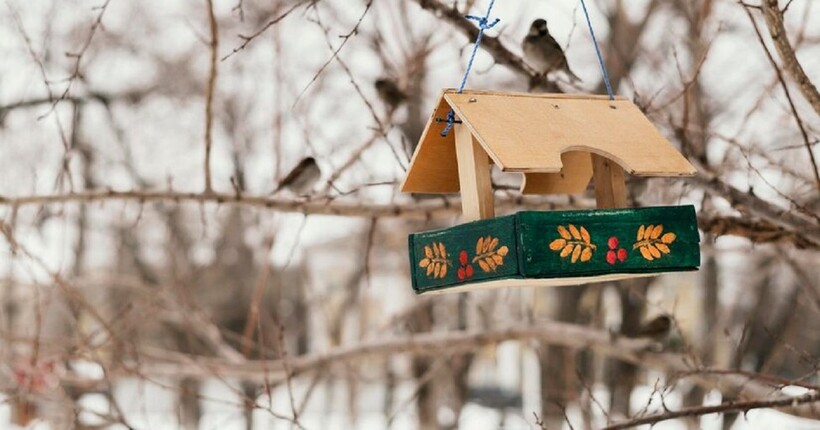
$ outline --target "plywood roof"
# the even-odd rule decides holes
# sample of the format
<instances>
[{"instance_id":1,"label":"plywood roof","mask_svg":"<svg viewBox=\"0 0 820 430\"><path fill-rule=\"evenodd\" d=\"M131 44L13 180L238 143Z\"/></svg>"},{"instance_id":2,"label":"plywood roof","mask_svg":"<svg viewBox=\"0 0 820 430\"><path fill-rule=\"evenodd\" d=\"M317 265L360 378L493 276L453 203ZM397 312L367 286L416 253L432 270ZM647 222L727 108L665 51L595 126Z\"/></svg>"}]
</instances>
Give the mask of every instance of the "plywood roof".
<instances>
[{"instance_id":1,"label":"plywood roof","mask_svg":"<svg viewBox=\"0 0 820 430\"><path fill-rule=\"evenodd\" d=\"M612 159L634 176L686 176L695 174L695 169L657 130L634 104L622 97L612 101L605 96L467 91L459 94L454 90L445 90L424 131L402 187L402 191L420 193L453 193L459 191L458 174L453 131L443 138L440 134L445 125L441 120L445 119L451 107L493 161L503 171L525 173L524 191L534 193L575 193L583 191L592 174L588 153L595 153Z\"/></svg>"}]
</instances>

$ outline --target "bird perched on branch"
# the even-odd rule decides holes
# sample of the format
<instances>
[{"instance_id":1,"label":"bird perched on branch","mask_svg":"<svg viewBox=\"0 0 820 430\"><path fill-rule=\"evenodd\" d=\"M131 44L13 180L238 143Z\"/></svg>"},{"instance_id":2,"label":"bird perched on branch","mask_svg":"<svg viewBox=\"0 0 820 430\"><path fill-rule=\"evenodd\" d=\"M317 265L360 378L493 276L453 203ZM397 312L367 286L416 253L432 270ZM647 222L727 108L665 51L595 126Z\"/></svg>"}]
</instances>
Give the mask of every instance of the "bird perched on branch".
<instances>
[{"instance_id":1,"label":"bird perched on branch","mask_svg":"<svg viewBox=\"0 0 820 430\"><path fill-rule=\"evenodd\" d=\"M390 109L395 109L408 98L407 97L406 93L400 89L398 85L393 80L385 78L380 78L375 81L374 85L377 91L379 97Z\"/></svg>"},{"instance_id":2,"label":"bird perched on branch","mask_svg":"<svg viewBox=\"0 0 820 430\"><path fill-rule=\"evenodd\" d=\"M533 22L527 35L522 42L522 47L525 61L539 72L545 75L557 71L563 71L575 83L582 81L570 70L565 54L558 43L550 34L547 27L547 21L543 19L536 19Z\"/></svg>"},{"instance_id":3,"label":"bird perched on branch","mask_svg":"<svg viewBox=\"0 0 820 430\"><path fill-rule=\"evenodd\" d=\"M287 189L296 194L302 196L309 194L320 180L322 173L314 157L306 157L299 162L286 176L272 193L277 193L283 189Z\"/></svg>"}]
</instances>

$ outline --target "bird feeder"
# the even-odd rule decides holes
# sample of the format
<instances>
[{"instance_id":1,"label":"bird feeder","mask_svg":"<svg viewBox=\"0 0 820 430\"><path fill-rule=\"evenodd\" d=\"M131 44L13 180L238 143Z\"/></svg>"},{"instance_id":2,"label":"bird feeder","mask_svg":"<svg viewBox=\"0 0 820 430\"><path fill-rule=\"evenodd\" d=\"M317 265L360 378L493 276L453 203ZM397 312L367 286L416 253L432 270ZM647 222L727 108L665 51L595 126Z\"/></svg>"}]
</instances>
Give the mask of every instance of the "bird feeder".
<instances>
[{"instance_id":1,"label":"bird feeder","mask_svg":"<svg viewBox=\"0 0 820 430\"><path fill-rule=\"evenodd\" d=\"M444 90L417 147L401 189L405 193L461 193L464 224L445 229L411 234L408 239L413 288L417 293L462 291L507 286L558 286L617 280L666 272L696 270L700 264L699 239L694 206L627 208L624 173L642 177L694 175L696 169L661 135L636 106L627 99L588 95L542 94ZM522 194L572 194L583 193L592 179L598 209L562 211L524 211L495 218L490 166L494 164L502 171L523 173ZM451 110L455 113L454 129L442 137L443 121Z\"/></svg>"}]
</instances>

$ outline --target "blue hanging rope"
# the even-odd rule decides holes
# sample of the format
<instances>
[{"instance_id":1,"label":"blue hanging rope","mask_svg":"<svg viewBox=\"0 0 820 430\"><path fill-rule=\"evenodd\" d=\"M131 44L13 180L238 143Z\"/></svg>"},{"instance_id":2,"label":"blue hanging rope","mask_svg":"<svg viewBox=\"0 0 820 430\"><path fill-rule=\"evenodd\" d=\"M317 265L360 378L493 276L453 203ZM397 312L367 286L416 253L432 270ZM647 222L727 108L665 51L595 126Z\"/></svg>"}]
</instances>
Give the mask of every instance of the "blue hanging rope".
<instances>
[{"instance_id":1,"label":"blue hanging rope","mask_svg":"<svg viewBox=\"0 0 820 430\"><path fill-rule=\"evenodd\" d=\"M591 37L592 37L599 63L610 100L614 100L614 96L609 77L608 72L603 59L591 22L587 8L585 4L584 0L580 0L586 19Z\"/></svg>"},{"instance_id":2,"label":"blue hanging rope","mask_svg":"<svg viewBox=\"0 0 820 430\"><path fill-rule=\"evenodd\" d=\"M479 31L470 56L464 75L457 92L462 93L473 65L477 51L483 37L484 31L492 28L501 21L497 17L493 22L489 22L489 16L496 0L491 0L490 2L485 16L481 17L472 15L466 15L465 18L477 21ZM447 116L447 124L441 133L442 138L446 136L452 128L455 122L455 113L451 108Z\"/></svg>"}]
</instances>

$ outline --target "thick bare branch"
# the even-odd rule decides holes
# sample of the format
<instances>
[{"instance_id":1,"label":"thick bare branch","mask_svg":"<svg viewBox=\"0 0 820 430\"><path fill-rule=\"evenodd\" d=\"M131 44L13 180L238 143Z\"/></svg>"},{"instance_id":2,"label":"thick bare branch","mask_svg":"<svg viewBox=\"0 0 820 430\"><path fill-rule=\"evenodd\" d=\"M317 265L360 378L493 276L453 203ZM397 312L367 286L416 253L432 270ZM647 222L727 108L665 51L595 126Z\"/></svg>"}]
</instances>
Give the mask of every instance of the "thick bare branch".
<instances>
[{"instance_id":1,"label":"thick bare branch","mask_svg":"<svg viewBox=\"0 0 820 430\"><path fill-rule=\"evenodd\" d=\"M765 221L759 221L746 218L733 216L719 217L700 216L698 224L701 230L718 236L726 235L742 237L749 239L752 243L784 243L793 245L800 249L819 249L818 244L807 239L796 232L788 230Z\"/></svg>"},{"instance_id":2,"label":"thick bare branch","mask_svg":"<svg viewBox=\"0 0 820 430\"><path fill-rule=\"evenodd\" d=\"M782 67L798 85L801 92L811 105L817 114L820 115L820 93L817 88L810 80L797 58L794 50L788 39L784 23L784 16L778 4L778 0L764 0L761 4L761 9L771 36L772 40L782 62Z\"/></svg>"},{"instance_id":3,"label":"thick bare branch","mask_svg":"<svg viewBox=\"0 0 820 430\"><path fill-rule=\"evenodd\" d=\"M546 344L591 350L599 354L628 362L662 370L687 374L696 383L709 389L718 389L724 392L738 393L738 398L752 400L770 396L778 387L761 383L743 375L711 372L697 373L700 368L688 355L652 351L653 341L644 339L633 339L614 336L609 332L573 324L550 321L539 321L537 326L521 325L491 330L483 330L425 333L402 338L392 338L360 342L354 345L337 347L323 353L304 355L290 358L288 365L293 375L353 361L404 354L427 356L468 351L510 340L537 340ZM159 361L153 361L147 358L155 354L146 351L135 370L142 375L207 377L212 374L254 380L268 375L284 378L285 369L282 360L249 361L243 364L235 364L219 359L164 353ZM810 406L785 408L784 412L801 416L816 417L820 412ZM787 407L791 404L773 405Z\"/></svg>"},{"instance_id":4,"label":"thick bare branch","mask_svg":"<svg viewBox=\"0 0 820 430\"><path fill-rule=\"evenodd\" d=\"M318 215L358 216L371 218L394 217L406 217L410 219L426 219L455 215L461 212L460 200L456 199L437 200L423 203L415 202L392 204L378 204L320 198L312 200L273 198L266 196L251 196L233 193L203 193L164 191L127 191L97 190L65 194L32 196L8 198L0 196L0 206L17 207L75 202L79 203L127 201L142 203L167 201L176 202L210 203L258 207L283 212L289 212ZM538 198L520 198L496 199L496 207L501 211L520 208L537 209L550 209L569 208L571 204L545 200ZM572 207L592 207L581 202L580 206L577 202Z\"/></svg>"},{"instance_id":5,"label":"thick bare branch","mask_svg":"<svg viewBox=\"0 0 820 430\"><path fill-rule=\"evenodd\" d=\"M816 246L820 246L820 226L817 215L810 217L768 202L748 192L744 192L725 182L694 158L689 159L699 171L699 174L689 179L689 182L713 194L724 198L737 210L751 214L801 237Z\"/></svg>"},{"instance_id":6,"label":"thick bare branch","mask_svg":"<svg viewBox=\"0 0 820 430\"><path fill-rule=\"evenodd\" d=\"M530 79L531 85L544 85L552 91L561 91L556 85L547 81L545 77L528 65L522 58L511 51L496 37L489 36L485 34L482 39L481 48L492 55L496 63L506 66L512 70ZM438 0L415 0L422 8L431 12L437 17L449 23L461 31L471 40L475 40L478 34L478 28L469 20L465 18L463 13L456 8L454 2L452 7L445 4Z\"/></svg>"},{"instance_id":7,"label":"thick bare branch","mask_svg":"<svg viewBox=\"0 0 820 430\"><path fill-rule=\"evenodd\" d=\"M815 179L818 190L820 190L820 168L816 159L812 148L812 144L805 126L796 107L782 72L768 48L763 40L763 36L757 25L755 20L748 8L743 8L749 18L756 35L769 61L773 68L782 88L792 112L792 116L795 121L802 136L804 145L807 151L807 154L812 167L812 172ZM785 33L782 38L785 38Z\"/></svg>"},{"instance_id":8,"label":"thick bare branch","mask_svg":"<svg viewBox=\"0 0 820 430\"><path fill-rule=\"evenodd\" d=\"M626 421L613 425L605 427L604 430L617 430L626 429L648 424L653 425L659 422L685 417L697 417L705 415L717 413L740 412L746 412L753 409L786 407L790 406L792 407L803 404L808 404L820 402L820 392L815 391L799 396L790 396L767 400L757 400L733 402L728 402L712 406L700 406L684 408L677 411L671 411L643 417Z\"/></svg>"}]
</instances>

